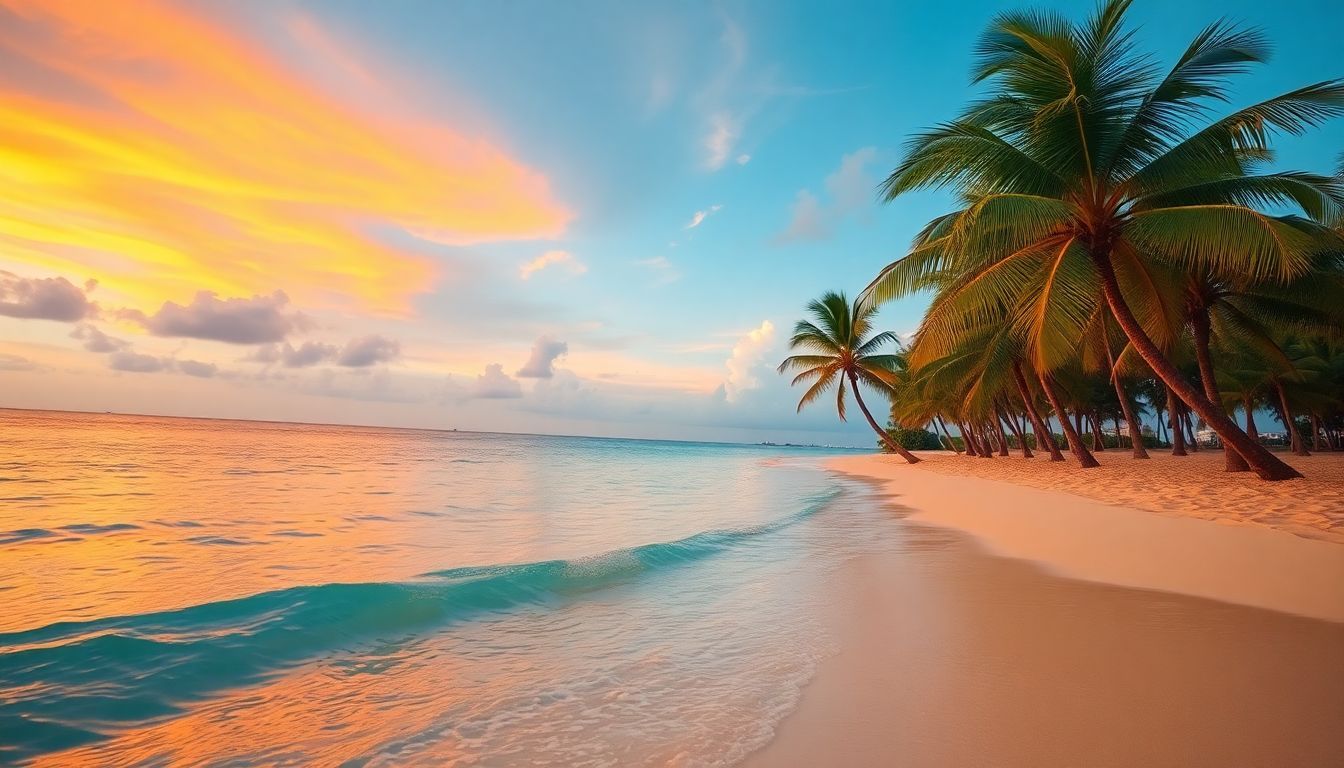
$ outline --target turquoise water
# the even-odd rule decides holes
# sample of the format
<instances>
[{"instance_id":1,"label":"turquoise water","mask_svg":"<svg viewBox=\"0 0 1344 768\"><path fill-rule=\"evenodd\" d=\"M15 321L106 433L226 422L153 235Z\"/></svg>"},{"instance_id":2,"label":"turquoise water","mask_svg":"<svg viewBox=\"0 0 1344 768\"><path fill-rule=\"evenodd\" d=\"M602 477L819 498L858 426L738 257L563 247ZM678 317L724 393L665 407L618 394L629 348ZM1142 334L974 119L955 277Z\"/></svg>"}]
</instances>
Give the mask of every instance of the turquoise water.
<instances>
[{"instance_id":1,"label":"turquoise water","mask_svg":"<svg viewBox=\"0 0 1344 768\"><path fill-rule=\"evenodd\" d=\"M826 576L847 557L872 548L881 518L862 488L817 469L817 459L838 451L627 440L547 437L0 411L0 591L8 606L0 625L0 762L130 765L732 765L768 739L831 644L817 611L829 599Z\"/></svg>"}]
</instances>

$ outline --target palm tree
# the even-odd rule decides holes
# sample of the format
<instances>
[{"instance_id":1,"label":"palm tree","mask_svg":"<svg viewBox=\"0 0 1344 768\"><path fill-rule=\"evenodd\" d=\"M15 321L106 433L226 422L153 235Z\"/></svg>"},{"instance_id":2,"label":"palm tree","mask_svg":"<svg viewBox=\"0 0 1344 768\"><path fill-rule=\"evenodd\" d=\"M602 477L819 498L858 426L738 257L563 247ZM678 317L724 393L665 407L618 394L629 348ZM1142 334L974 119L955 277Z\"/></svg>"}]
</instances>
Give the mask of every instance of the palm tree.
<instances>
[{"instance_id":1,"label":"palm tree","mask_svg":"<svg viewBox=\"0 0 1344 768\"><path fill-rule=\"evenodd\" d=\"M881 301L939 284L959 295L952 303L964 318L997 317L1016 328L1039 375L1069 363L1078 339L1100 305L1113 316L1129 343L1151 370L1265 480L1280 480L1300 475L1240 430L1227 414L1173 364L1167 352L1186 328L1180 300L1155 273L1172 269L1283 284L1304 273L1326 242L1339 240L1323 222L1335 220L1344 206L1344 187L1337 178L1298 172L1260 173L1256 167L1272 155L1268 141L1275 132L1300 133L1344 111L1344 79L1319 82L1234 112L1194 131L1211 103L1227 100L1226 80L1268 57L1263 35L1218 21L1201 32L1164 76L1137 52L1123 19L1130 0L1107 0L1087 23L1076 24L1051 11L1000 14L980 40L974 81L992 83L993 89L954 120L917 136L882 188L887 201L921 188L953 187L965 206L928 224L907 256L882 271L863 297ZM1256 206L1290 207L1302 215L1270 216Z\"/></svg>"},{"instance_id":2,"label":"palm tree","mask_svg":"<svg viewBox=\"0 0 1344 768\"><path fill-rule=\"evenodd\" d=\"M833 388L837 389L836 408L841 421L846 420L846 380L863 415L885 445L913 465L920 460L892 439L873 418L861 396L859 382L886 394L897 382L896 372L899 362L893 354L880 354L883 347L897 342L897 337L891 332L872 333L872 319L877 311L876 307L850 303L844 293L828 292L819 299L809 303L807 309L813 320L798 321L790 342L790 350L802 350L807 353L788 357L779 365L778 372L799 371L790 384L813 382L798 403L798 411Z\"/></svg>"},{"instance_id":3,"label":"palm tree","mask_svg":"<svg viewBox=\"0 0 1344 768\"><path fill-rule=\"evenodd\" d=\"M1206 273L1189 275L1187 286L1187 306L1191 320L1192 336L1204 391L1215 403L1219 397L1218 379L1221 368L1213 359L1214 342L1218 342L1222 352L1235 352L1230 362L1242 368L1258 368L1268 371L1291 369L1292 364L1282 343L1282 329L1327 332L1332 328L1344 327L1344 307L1338 298L1344 294L1344 274L1338 261L1323 252L1303 276L1285 285L1257 283L1246 278L1228 279ZM1248 468L1238 453L1225 449L1227 471L1243 471ZM1276 395L1283 395L1273 376L1267 373ZM1300 446L1294 442L1295 452L1300 453Z\"/></svg>"}]
</instances>

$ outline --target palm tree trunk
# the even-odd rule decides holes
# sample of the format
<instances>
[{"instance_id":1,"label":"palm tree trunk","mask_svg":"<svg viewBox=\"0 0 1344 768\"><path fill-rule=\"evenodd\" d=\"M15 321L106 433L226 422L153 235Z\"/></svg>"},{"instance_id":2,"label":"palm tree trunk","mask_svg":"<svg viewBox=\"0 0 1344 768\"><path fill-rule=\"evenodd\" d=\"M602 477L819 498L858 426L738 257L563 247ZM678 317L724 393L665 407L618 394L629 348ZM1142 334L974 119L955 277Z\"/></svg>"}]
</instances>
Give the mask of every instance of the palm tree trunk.
<instances>
[{"instance_id":1,"label":"palm tree trunk","mask_svg":"<svg viewBox=\"0 0 1344 768\"><path fill-rule=\"evenodd\" d=\"M967 457L978 457L980 452L979 448L969 427L966 422L958 422L959 429L966 448L966 453Z\"/></svg>"},{"instance_id":2,"label":"palm tree trunk","mask_svg":"<svg viewBox=\"0 0 1344 768\"><path fill-rule=\"evenodd\" d=\"M1091 422L1092 430L1092 434L1093 450L1097 452L1104 452L1105 448L1101 427L1101 419L1099 413L1095 412L1089 418Z\"/></svg>"},{"instance_id":3,"label":"palm tree trunk","mask_svg":"<svg viewBox=\"0 0 1344 768\"><path fill-rule=\"evenodd\" d=\"M990 436L982 424L978 427L972 427L972 432L980 449L979 458L986 459L994 459L994 447L992 444Z\"/></svg>"},{"instance_id":4,"label":"palm tree trunk","mask_svg":"<svg viewBox=\"0 0 1344 768\"><path fill-rule=\"evenodd\" d=\"M1254 418L1254 406L1249 396L1243 396L1243 407L1245 414L1246 434L1253 439L1258 441L1259 437Z\"/></svg>"},{"instance_id":5,"label":"palm tree trunk","mask_svg":"<svg viewBox=\"0 0 1344 768\"><path fill-rule=\"evenodd\" d=\"M1135 415L1132 403L1128 397L1117 372L1109 341L1109 334L1107 334L1106 350L1111 370L1111 379L1121 406L1123 416L1128 428L1133 459L1145 459L1149 458L1148 454L1142 440L1141 426ZM1119 426L1117 421L1116 430L1117 441L1119 441Z\"/></svg>"},{"instance_id":6,"label":"palm tree trunk","mask_svg":"<svg viewBox=\"0 0 1344 768\"><path fill-rule=\"evenodd\" d=\"M980 457L981 449L975 436L968 423L964 423L960 425L963 438L967 448L967 456L976 458Z\"/></svg>"},{"instance_id":7,"label":"palm tree trunk","mask_svg":"<svg viewBox=\"0 0 1344 768\"><path fill-rule=\"evenodd\" d=\"M953 453L958 455L962 452L957 448L940 414L935 417L935 423L938 428L941 428L943 434L946 438L949 449L953 451Z\"/></svg>"},{"instance_id":8,"label":"palm tree trunk","mask_svg":"<svg viewBox=\"0 0 1344 768\"><path fill-rule=\"evenodd\" d=\"M1173 391L1167 387L1168 403L1168 412L1170 416L1170 428L1173 456L1186 456L1184 428L1181 423L1180 406Z\"/></svg>"},{"instance_id":9,"label":"palm tree trunk","mask_svg":"<svg viewBox=\"0 0 1344 768\"><path fill-rule=\"evenodd\" d=\"M1204 392L1209 401L1216 404L1221 400L1217 390L1216 376L1211 355L1211 344L1210 321L1207 308L1200 304L1195 304L1192 308L1192 334ZM1230 472L1250 471L1246 460L1224 439L1225 471Z\"/></svg>"},{"instance_id":10,"label":"palm tree trunk","mask_svg":"<svg viewBox=\"0 0 1344 768\"><path fill-rule=\"evenodd\" d=\"M1122 295L1109 254L1093 247L1091 254L1103 284L1104 293L1109 307L1134 348L1154 372L1160 378L1186 403L1193 408L1226 445L1231 445L1264 480L1282 480L1301 477L1300 473L1278 458L1239 429L1226 414L1187 380L1148 337Z\"/></svg>"},{"instance_id":11,"label":"palm tree trunk","mask_svg":"<svg viewBox=\"0 0 1344 768\"><path fill-rule=\"evenodd\" d=\"M1289 437L1292 452L1296 455L1303 456L1310 455L1301 436L1296 427L1288 402L1286 392L1281 381L1276 380L1275 385L1279 399L1284 421Z\"/></svg>"},{"instance_id":12,"label":"palm tree trunk","mask_svg":"<svg viewBox=\"0 0 1344 768\"><path fill-rule=\"evenodd\" d=\"M1044 421L1036 408L1034 400L1021 369L1020 363L1014 362L1013 371L1019 394L1022 399L1028 415L1032 422L1035 433L1038 451L1043 446L1048 449L1050 456L1050 461L1064 461L1063 457L1054 439L1052 431Z\"/></svg>"},{"instance_id":13,"label":"palm tree trunk","mask_svg":"<svg viewBox=\"0 0 1344 768\"><path fill-rule=\"evenodd\" d=\"M994 457L997 447L991 427L986 422L981 422L977 428L977 433L984 451L981 458L992 459Z\"/></svg>"},{"instance_id":14,"label":"palm tree trunk","mask_svg":"<svg viewBox=\"0 0 1344 768\"><path fill-rule=\"evenodd\" d=\"M872 428L878 435L885 445L911 464L919 462L919 458L915 456L898 443L876 422L866 406L861 396L856 374L852 370L848 372L854 398L864 416Z\"/></svg>"},{"instance_id":15,"label":"palm tree trunk","mask_svg":"<svg viewBox=\"0 0 1344 768\"><path fill-rule=\"evenodd\" d=\"M1000 418L996 409L995 414L995 418L992 424L994 431L998 438L999 446L999 456L1006 457L1010 455L1009 444L1001 423Z\"/></svg>"},{"instance_id":16,"label":"palm tree trunk","mask_svg":"<svg viewBox=\"0 0 1344 768\"><path fill-rule=\"evenodd\" d=\"M1028 459L1033 458L1033 453L1028 445L1024 434L1019 428L1015 418L1011 419L1006 419L1010 429L1020 444L1022 454L1024 458Z\"/></svg>"},{"instance_id":17,"label":"palm tree trunk","mask_svg":"<svg viewBox=\"0 0 1344 768\"><path fill-rule=\"evenodd\" d=\"M1069 421L1068 416L1048 374L1040 374L1039 378L1042 388L1055 411L1064 431L1071 453L1077 458L1082 468L1100 467L1099 463L1083 444L1079 435L1073 424Z\"/></svg>"},{"instance_id":18,"label":"palm tree trunk","mask_svg":"<svg viewBox=\"0 0 1344 768\"><path fill-rule=\"evenodd\" d=\"M945 450L953 450L955 453L955 446L949 439L945 439L944 435L938 430L936 422L932 424L934 433L941 447Z\"/></svg>"},{"instance_id":19,"label":"palm tree trunk","mask_svg":"<svg viewBox=\"0 0 1344 768\"><path fill-rule=\"evenodd\" d=\"M1320 452L1323 450L1321 440L1321 420L1317 414L1313 413L1310 416L1312 428L1313 451Z\"/></svg>"},{"instance_id":20,"label":"palm tree trunk","mask_svg":"<svg viewBox=\"0 0 1344 768\"><path fill-rule=\"evenodd\" d=\"M1182 408L1182 422L1187 432L1187 446L1191 452L1198 452L1201 450L1198 441L1193 419L1188 408Z\"/></svg>"}]
</instances>

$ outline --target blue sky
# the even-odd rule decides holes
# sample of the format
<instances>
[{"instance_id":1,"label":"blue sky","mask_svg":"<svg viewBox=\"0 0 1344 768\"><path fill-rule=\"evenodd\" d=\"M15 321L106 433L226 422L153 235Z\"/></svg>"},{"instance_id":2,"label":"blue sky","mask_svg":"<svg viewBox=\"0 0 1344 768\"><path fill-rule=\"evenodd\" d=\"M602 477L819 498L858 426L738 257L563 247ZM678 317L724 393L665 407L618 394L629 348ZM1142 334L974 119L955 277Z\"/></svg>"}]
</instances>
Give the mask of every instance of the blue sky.
<instances>
[{"instance_id":1,"label":"blue sky","mask_svg":"<svg viewBox=\"0 0 1344 768\"><path fill-rule=\"evenodd\" d=\"M1 405L651 437L869 444L865 424L840 425L826 407L795 416L787 384L770 371L804 303L827 288L857 292L949 200L934 192L879 206L873 190L915 130L954 115L974 93L967 79L974 40L994 13L1023 3L898 4L431 2L297 2L145 6L138 25L170 32L134 39L112 19L59 8L0 10L13 34L0 55L17 73L0 98L29 108L35 98L57 115L76 104L87 118L131 125L119 146L91 160L70 148L39 146L52 177L98 168L81 191L145 173L145 201L118 196L46 207L40 236L17 224L0 229L0 265L12 290L62 278L97 306L76 319L0 317ZM1222 15L1263 28L1275 44L1275 60L1241 83L1239 103L1344 73L1337 50L1344 9L1326 2L1140 3L1130 13L1143 45L1169 62L1201 27ZM1279 143L1283 167L1333 169L1344 134L1338 126ZM239 184L276 185L279 172L309 178L261 211ZM882 325L903 333L916 327L924 304L910 299L883 309ZM16 41L49 34L57 51L87 68L74 70ZM208 54L216 49L236 58L245 49L252 67L237 81ZM179 48L171 32L189 24L213 34L197 51ZM118 251L120 240L73 241L100 227L135 236L132 254ZM71 187L14 172L6 184L46 184L50 200L66 201ZM248 314L264 326L248 334L218 328ZM218 156L187 181L173 164ZM1081 16L1092 4L1033 3ZM152 171L135 153L144 141L158 151ZM216 218L225 223L184 232L185 223ZM227 105L208 126L195 116ZM35 205L0 213L22 220ZM110 78L107 52L121 50Z\"/></svg>"}]
</instances>

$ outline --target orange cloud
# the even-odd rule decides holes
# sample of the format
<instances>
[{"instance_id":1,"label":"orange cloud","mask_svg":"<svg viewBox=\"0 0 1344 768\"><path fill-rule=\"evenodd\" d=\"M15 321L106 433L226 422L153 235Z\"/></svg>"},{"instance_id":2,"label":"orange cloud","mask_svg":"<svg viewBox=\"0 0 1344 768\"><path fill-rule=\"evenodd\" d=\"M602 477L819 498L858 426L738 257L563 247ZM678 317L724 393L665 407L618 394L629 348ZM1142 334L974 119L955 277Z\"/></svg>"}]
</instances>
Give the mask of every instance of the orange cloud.
<instances>
[{"instance_id":1,"label":"orange cloud","mask_svg":"<svg viewBox=\"0 0 1344 768\"><path fill-rule=\"evenodd\" d=\"M422 251L385 244L375 234L393 228L442 242L462 243L557 236L570 216L551 196L546 179L490 143L426 121L409 122L361 110L326 95L291 71L274 56L217 21L165 2L103 3L78 0L0 0L0 146L0 259L100 281L104 288L147 310L167 299L188 299L201 289L227 296L248 296L283 289L302 305L348 306L392 313L403 312L411 295L429 288L436 267Z\"/></svg>"}]
</instances>

